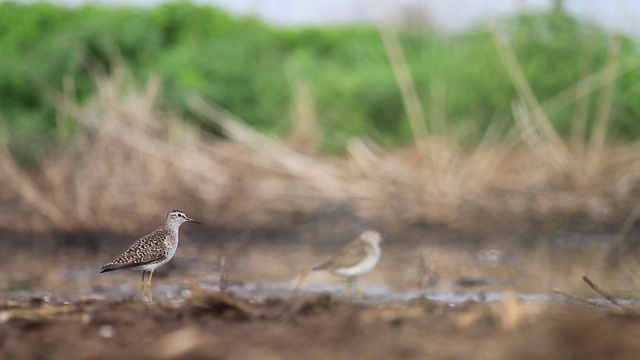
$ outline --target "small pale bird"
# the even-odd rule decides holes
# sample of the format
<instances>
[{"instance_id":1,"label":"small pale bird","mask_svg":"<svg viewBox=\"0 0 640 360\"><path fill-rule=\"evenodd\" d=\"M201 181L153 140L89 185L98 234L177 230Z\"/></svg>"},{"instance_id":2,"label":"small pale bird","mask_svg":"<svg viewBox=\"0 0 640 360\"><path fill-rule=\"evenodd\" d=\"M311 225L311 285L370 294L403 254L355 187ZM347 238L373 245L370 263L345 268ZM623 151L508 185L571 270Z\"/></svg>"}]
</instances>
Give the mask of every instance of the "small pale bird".
<instances>
[{"instance_id":1,"label":"small pale bird","mask_svg":"<svg viewBox=\"0 0 640 360\"><path fill-rule=\"evenodd\" d=\"M323 270L328 271L340 276L347 278L346 289L347 298L351 296L351 288L355 286L357 295L359 299L363 298L361 290L358 281L359 277L366 274L375 268L378 263L381 256L380 244L382 241L382 237L379 233L370 230L364 232L357 238L345 245L336 255L322 263L313 267L312 270Z\"/></svg>"},{"instance_id":2,"label":"small pale bird","mask_svg":"<svg viewBox=\"0 0 640 360\"><path fill-rule=\"evenodd\" d=\"M101 273L122 269L142 271L142 277L140 285L142 300L146 302L145 291L145 274L149 273L147 286L148 290L149 303L153 302L151 283L152 277L154 270L171 260L177 250L178 244L179 226L185 222L201 223L186 216L184 212L178 209L174 209L167 213L164 227L156 230L138 239L123 253L114 260L106 264L101 266Z\"/></svg>"}]
</instances>

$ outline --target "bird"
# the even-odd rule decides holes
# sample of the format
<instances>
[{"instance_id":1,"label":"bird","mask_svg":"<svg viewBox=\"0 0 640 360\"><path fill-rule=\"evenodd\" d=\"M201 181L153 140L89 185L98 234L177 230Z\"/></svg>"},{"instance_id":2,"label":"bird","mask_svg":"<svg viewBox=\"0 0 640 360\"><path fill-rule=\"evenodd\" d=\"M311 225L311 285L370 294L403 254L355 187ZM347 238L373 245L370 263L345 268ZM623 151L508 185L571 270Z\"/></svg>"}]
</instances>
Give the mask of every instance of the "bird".
<instances>
[{"instance_id":1,"label":"bird","mask_svg":"<svg viewBox=\"0 0 640 360\"><path fill-rule=\"evenodd\" d=\"M158 229L138 239L124 252L114 260L101 266L101 273L124 269L134 270L142 272L142 278L140 284L141 294L143 302L146 302L145 293L145 274L149 274L147 283L149 304L153 303L153 297L151 285L152 277L154 270L168 262L174 256L178 246L179 238L179 228L184 222L202 223L186 216L182 210L178 209L173 209L167 213L164 227Z\"/></svg>"},{"instance_id":2,"label":"bird","mask_svg":"<svg viewBox=\"0 0 640 360\"><path fill-rule=\"evenodd\" d=\"M358 298L362 300L363 296L358 281L359 277L368 273L375 268L379 261L381 256L380 244L383 240L381 235L377 232L370 230L363 232L360 236L348 243L335 255L329 259L313 267L312 271L323 270L347 278L346 289L346 293L347 297L351 297L351 288L355 287Z\"/></svg>"}]
</instances>

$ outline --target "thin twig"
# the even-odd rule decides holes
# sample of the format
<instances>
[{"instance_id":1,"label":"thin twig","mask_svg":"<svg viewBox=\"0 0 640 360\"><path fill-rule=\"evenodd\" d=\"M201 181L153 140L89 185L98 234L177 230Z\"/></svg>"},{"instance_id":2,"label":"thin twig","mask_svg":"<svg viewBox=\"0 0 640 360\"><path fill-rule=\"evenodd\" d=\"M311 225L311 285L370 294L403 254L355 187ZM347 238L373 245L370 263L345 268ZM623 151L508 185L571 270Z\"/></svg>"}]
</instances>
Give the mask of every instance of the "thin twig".
<instances>
[{"instance_id":1,"label":"thin twig","mask_svg":"<svg viewBox=\"0 0 640 360\"><path fill-rule=\"evenodd\" d=\"M302 305L301 298L301 294L303 285L309 273L309 268L304 268L300 270L300 274L292 295L288 301L288 305L285 312L280 315L279 318L284 321L291 319L293 316L299 312Z\"/></svg>"},{"instance_id":2,"label":"thin twig","mask_svg":"<svg viewBox=\"0 0 640 360\"><path fill-rule=\"evenodd\" d=\"M220 293L226 296L226 292L228 287L229 276L229 272L227 266L226 256L223 255L220 259L220 277L219 281Z\"/></svg>"},{"instance_id":3,"label":"thin twig","mask_svg":"<svg viewBox=\"0 0 640 360\"><path fill-rule=\"evenodd\" d=\"M627 311L628 309L624 306L619 303L615 298L601 288L585 275L584 275L582 279L596 292L607 300L612 304L619 307L624 310Z\"/></svg>"},{"instance_id":4,"label":"thin twig","mask_svg":"<svg viewBox=\"0 0 640 360\"><path fill-rule=\"evenodd\" d=\"M605 262L607 266L612 267L617 264L620 260L621 255L623 255L625 250L625 240L627 237L633 226L640 217L640 205L636 205L632 210L625 220L620 230L616 234L615 239L608 252L605 258Z\"/></svg>"},{"instance_id":5,"label":"thin twig","mask_svg":"<svg viewBox=\"0 0 640 360\"><path fill-rule=\"evenodd\" d=\"M588 305L590 306L604 308L605 306L599 303L595 303L583 298L578 297L560 290L552 290L553 293L564 297L576 302Z\"/></svg>"}]
</instances>

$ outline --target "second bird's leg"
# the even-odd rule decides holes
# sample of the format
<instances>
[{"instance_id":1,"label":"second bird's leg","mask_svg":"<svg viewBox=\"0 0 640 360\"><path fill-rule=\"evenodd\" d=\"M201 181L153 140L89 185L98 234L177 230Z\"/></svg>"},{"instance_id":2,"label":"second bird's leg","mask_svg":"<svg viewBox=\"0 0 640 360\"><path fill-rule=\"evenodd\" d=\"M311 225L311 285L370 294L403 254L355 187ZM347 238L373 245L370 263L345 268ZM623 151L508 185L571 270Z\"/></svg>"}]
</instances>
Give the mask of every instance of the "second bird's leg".
<instances>
[{"instance_id":1,"label":"second bird's leg","mask_svg":"<svg viewBox=\"0 0 640 360\"><path fill-rule=\"evenodd\" d=\"M144 303L145 302L146 304L146 299L144 291L145 283L144 285L145 275L146 271L142 271L142 276L140 284L141 297Z\"/></svg>"},{"instance_id":2,"label":"second bird's leg","mask_svg":"<svg viewBox=\"0 0 640 360\"><path fill-rule=\"evenodd\" d=\"M359 278L354 278L355 284L356 292L358 299L362 300L363 298L363 296L358 279Z\"/></svg>"},{"instance_id":3,"label":"second bird's leg","mask_svg":"<svg viewBox=\"0 0 640 360\"><path fill-rule=\"evenodd\" d=\"M153 303L152 287L151 282L152 277L153 273L153 269L149 274L148 283L149 301L150 304Z\"/></svg>"},{"instance_id":4,"label":"second bird's leg","mask_svg":"<svg viewBox=\"0 0 640 360\"><path fill-rule=\"evenodd\" d=\"M351 298L351 294L353 287L354 283L354 279L353 277L349 277L346 286L346 294L347 298Z\"/></svg>"}]
</instances>

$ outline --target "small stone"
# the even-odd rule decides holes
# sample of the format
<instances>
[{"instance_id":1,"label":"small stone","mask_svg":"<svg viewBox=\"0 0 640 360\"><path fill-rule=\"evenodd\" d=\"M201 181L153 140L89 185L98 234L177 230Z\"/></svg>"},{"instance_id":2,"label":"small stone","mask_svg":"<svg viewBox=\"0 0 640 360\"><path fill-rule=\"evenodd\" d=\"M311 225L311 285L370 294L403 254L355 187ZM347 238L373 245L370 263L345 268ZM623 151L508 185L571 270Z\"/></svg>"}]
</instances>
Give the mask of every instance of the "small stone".
<instances>
[{"instance_id":1,"label":"small stone","mask_svg":"<svg viewBox=\"0 0 640 360\"><path fill-rule=\"evenodd\" d=\"M99 330L99 333L101 337L106 338L112 338L114 335L114 331L115 333L113 326L109 325L102 325Z\"/></svg>"}]
</instances>

